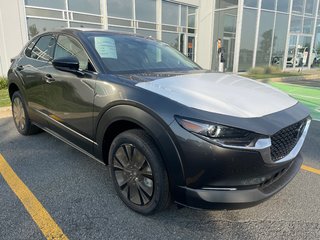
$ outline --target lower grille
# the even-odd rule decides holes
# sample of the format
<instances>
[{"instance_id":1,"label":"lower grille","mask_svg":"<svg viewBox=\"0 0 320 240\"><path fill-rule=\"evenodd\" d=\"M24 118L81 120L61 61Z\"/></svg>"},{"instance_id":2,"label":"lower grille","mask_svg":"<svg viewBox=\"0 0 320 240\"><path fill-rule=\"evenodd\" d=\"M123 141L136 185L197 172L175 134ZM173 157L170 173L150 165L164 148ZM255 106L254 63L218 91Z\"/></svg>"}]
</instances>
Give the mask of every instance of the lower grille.
<instances>
[{"instance_id":1,"label":"lower grille","mask_svg":"<svg viewBox=\"0 0 320 240\"><path fill-rule=\"evenodd\" d=\"M276 181L286 173L287 170L288 169L284 168L280 171L279 171L266 180L262 183L260 184L260 188L263 188L261 189L265 188L269 186Z\"/></svg>"},{"instance_id":2,"label":"lower grille","mask_svg":"<svg viewBox=\"0 0 320 240\"><path fill-rule=\"evenodd\" d=\"M297 143L306 124L306 120L302 120L302 121L296 123L288 127L281 130L272 136L271 139L272 146L271 147L271 156L273 161L277 161L283 158L289 154L293 149Z\"/></svg>"}]
</instances>

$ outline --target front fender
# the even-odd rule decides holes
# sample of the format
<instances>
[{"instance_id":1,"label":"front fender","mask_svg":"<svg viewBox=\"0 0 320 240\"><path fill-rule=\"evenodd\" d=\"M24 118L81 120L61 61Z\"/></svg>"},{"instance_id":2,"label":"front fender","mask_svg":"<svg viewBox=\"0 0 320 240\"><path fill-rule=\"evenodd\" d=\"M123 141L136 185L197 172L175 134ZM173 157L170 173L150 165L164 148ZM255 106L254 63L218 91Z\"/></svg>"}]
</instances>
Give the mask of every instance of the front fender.
<instances>
[{"instance_id":1,"label":"front fender","mask_svg":"<svg viewBox=\"0 0 320 240\"><path fill-rule=\"evenodd\" d=\"M161 155L168 174L170 185L172 190L176 188L177 185L184 186L185 182L184 173L179 151L175 142L175 138L168 125L159 117L139 108L140 107L129 105L119 105L111 107L102 116L97 127L96 138L97 146L95 150L96 156L101 159L103 155L103 145L104 135L111 124L117 121L124 120L129 121L138 125L148 133L153 139Z\"/></svg>"}]
</instances>

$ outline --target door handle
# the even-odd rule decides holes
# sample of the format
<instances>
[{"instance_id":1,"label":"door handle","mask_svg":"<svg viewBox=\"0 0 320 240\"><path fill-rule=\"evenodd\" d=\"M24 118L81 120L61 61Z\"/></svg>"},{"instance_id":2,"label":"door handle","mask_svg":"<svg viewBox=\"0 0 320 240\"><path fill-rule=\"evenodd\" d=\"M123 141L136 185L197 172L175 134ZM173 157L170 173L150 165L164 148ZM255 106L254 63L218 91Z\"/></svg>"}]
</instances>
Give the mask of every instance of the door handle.
<instances>
[{"instance_id":1,"label":"door handle","mask_svg":"<svg viewBox=\"0 0 320 240\"><path fill-rule=\"evenodd\" d=\"M21 65L16 68L18 71L21 71L25 68Z\"/></svg>"},{"instance_id":2,"label":"door handle","mask_svg":"<svg viewBox=\"0 0 320 240\"><path fill-rule=\"evenodd\" d=\"M51 83L55 81L55 80L52 76L51 74L45 74L44 79L45 77L45 80L47 83Z\"/></svg>"}]
</instances>

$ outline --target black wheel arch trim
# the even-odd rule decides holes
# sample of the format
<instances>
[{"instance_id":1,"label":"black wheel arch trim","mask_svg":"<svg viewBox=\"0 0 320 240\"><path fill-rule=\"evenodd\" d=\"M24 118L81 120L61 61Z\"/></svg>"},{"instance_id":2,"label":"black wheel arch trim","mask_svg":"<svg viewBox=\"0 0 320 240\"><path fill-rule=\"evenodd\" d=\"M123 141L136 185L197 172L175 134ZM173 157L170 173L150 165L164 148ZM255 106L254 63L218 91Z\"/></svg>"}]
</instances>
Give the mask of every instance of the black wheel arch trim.
<instances>
[{"instance_id":1,"label":"black wheel arch trim","mask_svg":"<svg viewBox=\"0 0 320 240\"><path fill-rule=\"evenodd\" d=\"M23 86L24 84L22 79L15 71L9 70L8 73L8 91L10 91L10 89L13 84L16 85L21 94L25 101L28 108L28 100L25 92L25 88ZM11 96L10 97L11 99Z\"/></svg>"},{"instance_id":2,"label":"black wheel arch trim","mask_svg":"<svg viewBox=\"0 0 320 240\"><path fill-rule=\"evenodd\" d=\"M171 189L175 188L179 185L185 185L184 169L182 163L179 149L173 134L170 129L168 124L165 123L159 116L155 116L144 107L138 106L133 102L125 102L121 101L116 105L114 105L104 112L100 119L96 129L96 140L97 144L95 147L95 154L98 159L103 159L103 146L104 136L110 126L117 121L129 121L139 126L147 132L152 137L156 144L163 159L168 175Z\"/></svg>"}]
</instances>

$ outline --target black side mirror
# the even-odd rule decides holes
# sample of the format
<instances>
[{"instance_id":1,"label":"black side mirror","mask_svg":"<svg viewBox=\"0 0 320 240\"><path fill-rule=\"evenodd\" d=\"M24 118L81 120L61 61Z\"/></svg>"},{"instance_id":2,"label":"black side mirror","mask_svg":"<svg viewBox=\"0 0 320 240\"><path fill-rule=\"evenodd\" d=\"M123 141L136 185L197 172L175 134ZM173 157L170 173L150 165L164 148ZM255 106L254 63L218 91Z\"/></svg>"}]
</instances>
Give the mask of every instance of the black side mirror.
<instances>
[{"instance_id":1,"label":"black side mirror","mask_svg":"<svg viewBox=\"0 0 320 240\"><path fill-rule=\"evenodd\" d=\"M57 69L63 71L75 73L78 73L79 71L79 61L76 57L72 56L67 56L69 57L63 57L55 59L52 61L52 65Z\"/></svg>"}]
</instances>

